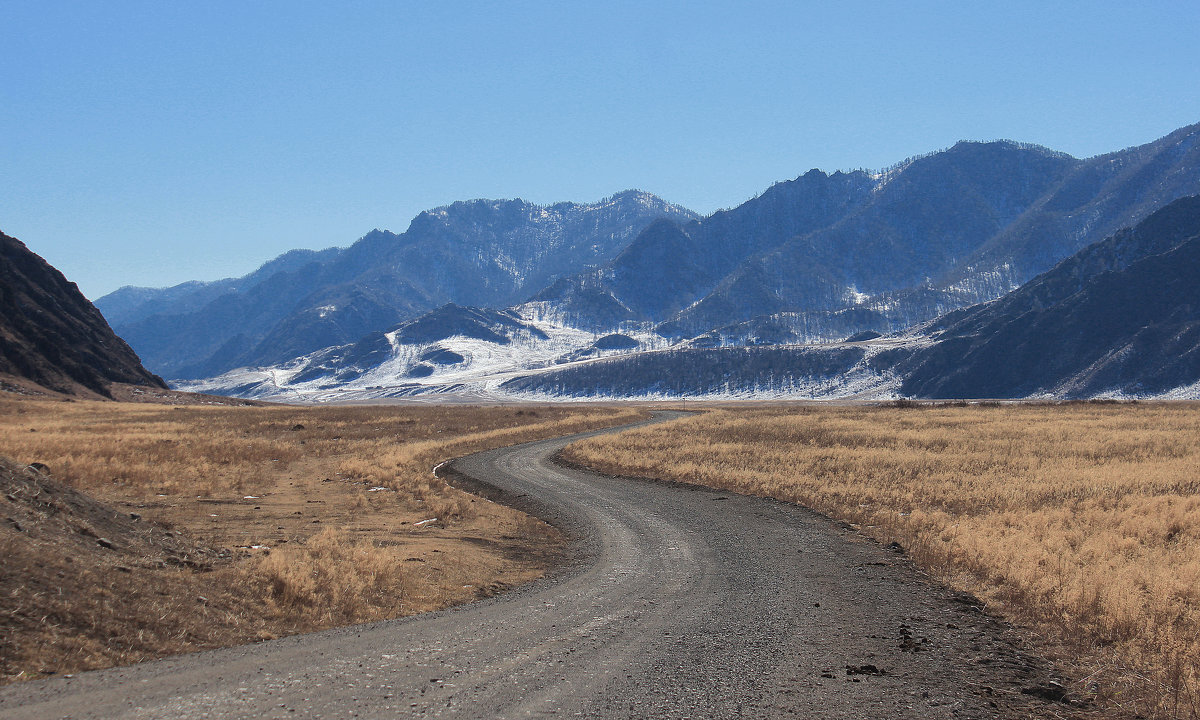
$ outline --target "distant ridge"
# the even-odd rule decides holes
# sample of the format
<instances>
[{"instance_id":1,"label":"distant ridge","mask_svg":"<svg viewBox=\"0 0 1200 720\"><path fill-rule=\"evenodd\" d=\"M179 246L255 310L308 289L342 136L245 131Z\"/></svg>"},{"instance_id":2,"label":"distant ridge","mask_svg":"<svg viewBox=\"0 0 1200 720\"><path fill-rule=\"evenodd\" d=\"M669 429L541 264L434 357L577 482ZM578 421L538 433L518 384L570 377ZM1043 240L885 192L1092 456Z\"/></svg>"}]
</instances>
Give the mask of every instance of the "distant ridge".
<instances>
[{"instance_id":1,"label":"distant ridge","mask_svg":"<svg viewBox=\"0 0 1200 720\"><path fill-rule=\"evenodd\" d=\"M525 396L596 397L804 396L826 398L898 396L930 399L1119 398L1200 398L1200 195L1178 199L1137 224L1085 248L1001 299L952 312L910 333L887 337L867 332L834 343L708 348L693 343L664 351L630 354L557 369L536 371L504 381L502 388Z\"/></svg>"},{"instance_id":2,"label":"distant ridge","mask_svg":"<svg viewBox=\"0 0 1200 720\"><path fill-rule=\"evenodd\" d=\"M1200 125L1191 125L1148 144L1082 160L1042 146L1006 140L988 142L962 141L945 150L914 156L878 172L824 173L815 169L793 180L777 184L740 206L690 222L651 226L610 263L564 278L534 297L545 313L577 326L603 330L625 321L659 323L665 335L686 339L712 333L723 344L742 344L744 324L769 326L804 341L831 341L857 330L897 331L932 319L945 312L999 297L1082 248L1140 220L1175 199L1200 192ZM671 256L671 263L643 261Z\"/></svg>"}]
</instances>

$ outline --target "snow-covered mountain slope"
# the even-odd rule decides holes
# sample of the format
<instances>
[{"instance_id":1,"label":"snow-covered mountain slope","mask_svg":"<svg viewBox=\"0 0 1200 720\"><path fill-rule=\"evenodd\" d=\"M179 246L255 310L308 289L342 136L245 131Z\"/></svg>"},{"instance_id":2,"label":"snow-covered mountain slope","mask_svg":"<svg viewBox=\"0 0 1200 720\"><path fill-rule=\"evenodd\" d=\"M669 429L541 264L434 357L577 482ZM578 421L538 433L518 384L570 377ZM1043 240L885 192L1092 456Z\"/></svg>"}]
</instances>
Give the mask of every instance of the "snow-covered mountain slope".
<instances>
[{"instance_id":1,"label":"snow-covered mountain slope","mask_svg":"<svg viewBox=\"0 0 1200 720\"><path fill-rule=\"evenodd\" d=\"M775 398L782 399L884 399L894 397L901 379L889 370L894 360L930 343L922 335L884 337L869 333L843 342L719 348L697 347L664 338L649 324L623 326L622 332L601 335L565 325L539 314L537 303L515 310L498 311L448 305L382 333L374 333L353 344L331 347L282 365L237 369L211 379L175 383L176 389L293 402L367 401L372 399L453 396L482 399L576 400L701 398L718 399Z\"/></svg>"},{"instance_id":2,"label":"snow-covered mountain slope","mask_svg":"<svg viewBox=\"0 0 1200 720\"><path fill-rule=\"evenodd\" d=\"M333 347L279 366L238 369L208 380L177 383L176 389L259 399L304 403L357 402L391 398L557 401L664 400L805 400L874 401L908 397L903 387L913 364L939 347L935 324L890 337L866 332L839 342L753 346L698 347L685 343L672 344L646 327L606 336L511 313L455 308L463 316L476 316L478 324L461 324L448 333L427 334L421 319L351 345ZM1120 388L1103 389L1085 396L1125 398L1200 399L1200 380L1187 385L1140 393ZM1027 398L1050 399L1079 393L1033 392Z\"/></svg>"},{"instance_id":3,"label":"snow-covered mountain slope","mask_svg":"<svg viewBox=\"0 0 1200 720\"><path fill-rule=\"evenodd\" d=\"M280 365L239 368L210 379L177 382L176 389L262 399L319 402L448 393L495 395L503 382L527 371L576 364L589 360L648 351L668 346L667 341L647 327L626 329L625 333L602 336L540 318L533 314L448 305L382 333L374 333L353 344L331 347Z\"/></svg>"},{"instance_id":4,"label":"snow-covered mountain slope","mask_svg":"<svg viewBox=\"0 0 1200 720\"><path fill-rule=\"evenodd\" d=\"M853 342L713 348L676 347L664 350L624 355L526 374L504 381L498 389L520 398L534 400L559 399L611 400L616 399L662 400L682 399L731 400L878 400L898 397L896 391L902 379L891 372L891 363L898 354L906 356L927 341L917 335Z\"/></svg>"}]
</instances>

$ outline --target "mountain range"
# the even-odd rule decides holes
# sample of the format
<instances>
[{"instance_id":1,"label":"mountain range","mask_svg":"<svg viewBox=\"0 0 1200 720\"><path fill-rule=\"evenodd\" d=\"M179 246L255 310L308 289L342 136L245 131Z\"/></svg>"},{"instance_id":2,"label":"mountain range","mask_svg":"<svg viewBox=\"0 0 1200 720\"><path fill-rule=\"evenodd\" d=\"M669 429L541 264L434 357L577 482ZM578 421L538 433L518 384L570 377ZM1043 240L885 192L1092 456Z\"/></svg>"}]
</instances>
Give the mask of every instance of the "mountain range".
<instances>
[{"instance_id":1,"label":"mountain range","mask_svg":"<svg viewBox=\"0 0 1200 720\"><path fill-rule=\"evenodd\" d=\"M533 376L572 372L637 354L657 369L638 371L671 375L670 359L707 357L712 368L744 362L746 349L836 343L848 337L889 336L855 342L858 370L896 379L894 393L1022 396L1039 392L1096 393L1104 382L1052 386L1037 382L981 385L968 373L954 386L939 361L955 365L950 334L970 335L958 310L1008 296L1080 251L1132 227L1179 198L1200 194L1200 126L1188 126L1146 145L1085 159L1012 141L966 142L874 172L807 172L733 208L704 217L644 192L625 191L597 203L538 206L518 200L460 202L420 214L400 236L377 229L348 248L287 253L244 278L161 289L123 288L96 303L152 369L184 388L255 396L323 399L454 391L588 393L587 389L541 383ZM824 392L761 373L742 387L788 386L793 394ZM916 347L942 347L943 360L912 355ZM1077 319L1102 310L1094 304L1077 308ZM765 367L783 361L784 354L763 354Z\"/></svg>"},{"instance_id":2,"label":"mountain range","mask_svg":"<svg viewBox=\"0 0 1200 720\"><path fill-rule=\"evenodd\" d=\"M209 283L188 283L168 289L123 288L95 302L151 368L169 378L208 377L242 365L270 365L330 346L352 342L449 302L502 308L525 299L565 272L610 261L647 225L657 218L692 219L696 214L644 192L626 191L592 204L561 203L544 207L518 200L460 202L420 213L403 234L376 229L345 249L288 252L246 277Z\"/></svg>"},{"instance_id":3,"label":"mountain range","mask_svg":"<svg viewBox=\"0 0 1200 720\"><path fill-rule=\"evenodd\" d=\"M684 347L621 356L507 379L500 388L518 395L592 397L754 396L964 398L1200 397L1200 195L1178 199L1137 224L1088 247L1000 299L955 311L891 337L868 332L838 342L822 344L708 348Z\"/></svg>"}]
</instances>

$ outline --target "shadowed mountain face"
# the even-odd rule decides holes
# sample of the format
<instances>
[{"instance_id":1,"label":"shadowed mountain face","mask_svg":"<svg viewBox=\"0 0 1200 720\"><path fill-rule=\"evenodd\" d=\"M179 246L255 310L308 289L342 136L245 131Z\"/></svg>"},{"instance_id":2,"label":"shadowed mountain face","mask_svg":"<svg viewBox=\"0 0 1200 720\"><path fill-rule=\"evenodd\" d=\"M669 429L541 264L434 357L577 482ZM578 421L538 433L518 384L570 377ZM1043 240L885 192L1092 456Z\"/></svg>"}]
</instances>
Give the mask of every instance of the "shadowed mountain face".
<instances>
[{"instance_id":1,"label":"shadowed mountain face","mask_svg":"<svg viewBox=\"0 0 1200 720\"><path fill-rule=\"evenodd\" d=\"M190 284L160 291L127 288L100 299L97 305L114 316L116 329L141 353L149 366L169 377L205 377L239 366L278 363L332 345L349 343L449 302L501 308L523 300L563 275L587 266L609 262L646 226L660 217L688 222L695 214L644 192L627 191L593 204L562 203L542 207L519 200L460 202L420 214L402 235L376 230L346 249L285 254L248 277L211 284Z\"/></svg>"},{"instance_id":2,"label":"shadowed mountain face","mask_svg":"<svg viewBox=\"0 0 1200 720\"><path fill-rule=\"evenodd\" d=\"M30 380L44 387L61 392L74 393L82 387L107 397L111 383L119 382L165 388L162 380L144 369L137 356L124 341L115 335L99 311L58 271L16 239L0 232L0 372Z\"/></svg>"},{"instance_id":3,"label":"shadowed mountain face","mask_svg":"<svg viewBox=\"0 0 1200 720\"><path fill-rule=\"evenodd\" d=\"M998 301L948 314L934 325L939 342L901 365L906 376L901 392L920 397L1021 397L1042 393L1068 397L1087 397L1102 393L1157 394L1200 381L1200 196L1178 200L1135 226L1087 248Z\"/></svg>"},{"instance_id":4,"label":"shadowed mountain face","mask_svg":"<svg viewBox=\"0 0 1200 720\"><path fill-rule=\"evenodd\" d=\"M832 311L854 306L867 296L916 287L956 266L1030 207L1078 161L1047 150L1000 143L961 143L946 151L913 162L876 190L870 203L831 226L788 241L762 255L746 260L713 291L679 318L692 328L745 320L760 315L791 311Z\"/></svg>"},{"instance_id":5,"label":"shadowed mountain face","mask_svg":"<svg viewBox=\"0 0 1200 720\"><path fill-rule=\"evenodd\" d=\"M990 271L1008 277L1012 286L1020 285L1078 251L1144 219L1156 210L1181 197L1200 194L1200 125L1192 125L1178 130L1152 143L1091 158L1079 163L1026 213L983 246L965 263L942 278L940 282L950 285Z\"/></svg>"}]
</instances>

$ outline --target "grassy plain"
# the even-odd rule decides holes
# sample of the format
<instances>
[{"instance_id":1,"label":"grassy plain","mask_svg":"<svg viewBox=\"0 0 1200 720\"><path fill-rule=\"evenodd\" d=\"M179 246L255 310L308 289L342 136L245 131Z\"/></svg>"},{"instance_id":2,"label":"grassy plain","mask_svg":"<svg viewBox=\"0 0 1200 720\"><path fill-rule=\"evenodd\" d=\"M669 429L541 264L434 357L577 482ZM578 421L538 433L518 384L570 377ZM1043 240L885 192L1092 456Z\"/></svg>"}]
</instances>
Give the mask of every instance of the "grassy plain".
<instances>
[{"instance_id":1,"label":"grassy plain","mask_svg":"<svg viewBox=\"0 0 1200 720\"><path fill-rule=\"evenodd\" d=\"M608 472L701 484L792 501L853 524L883 542L901 542L916 562L950 585L976 593L994 611L1026 626L1053 645L1081 683L1071 691L1097 699L1104 706L1157 717L1200 717L1200 404L1073 404L904 407L729 407L675 422L581 441L567 447L567 459Z\"/></svg>"},{"instance_id":2,"label":"grassy plain","mask_svg":"<svg viewBox=\"0 0 1200 720\"><path fill-rule=\"evenodd\" d=\"M112 549L99 547L86 518L69 517L54 498L0 497L0 509L13 516L0 527L0 680L76 671L339 625L410 614L463 602L540 576L562 543L554 529L525 515L449 487L430 471L438 463L473 451L627 422L644 415L640 410L593 407L479 407L444 405L344 407L222 407L0 399L0 454L21 464L44 463L53 478L104 502L128 521L130 512L155 525L155 533L111 539Z\"/></svg>"}]
</instances>

